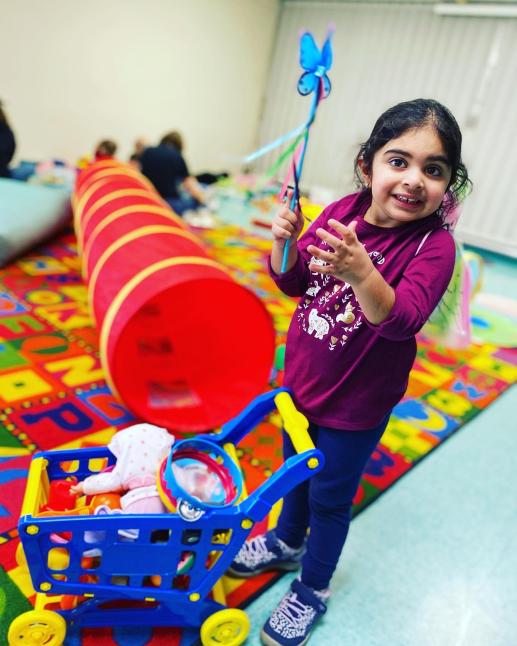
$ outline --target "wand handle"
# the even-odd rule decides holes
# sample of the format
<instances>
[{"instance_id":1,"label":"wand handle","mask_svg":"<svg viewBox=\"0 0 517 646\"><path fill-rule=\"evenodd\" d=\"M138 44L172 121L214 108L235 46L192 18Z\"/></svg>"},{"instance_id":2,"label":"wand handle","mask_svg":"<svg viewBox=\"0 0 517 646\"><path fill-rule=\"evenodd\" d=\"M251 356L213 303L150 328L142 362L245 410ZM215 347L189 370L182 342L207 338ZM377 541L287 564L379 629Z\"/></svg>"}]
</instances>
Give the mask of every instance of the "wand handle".
<instances>
[{"instance_id":1,"label":"wand handle","mask_svg":"<svg viewBox=\"0 0 517 646\"><path fill-rule=\"evenodd\" d=\"M299 162L296 168L296 177L299 178L302 167L308 140L309 130L306 130L305 136ZM289 209L293 212L296 207L299 199L299 192L298 181L296 181L289 205ZM290 244L290 238L285 243L282 260L281 273L285 273L288 261Z\"/></svg>"},{"instance_id":2,"label":"wand handle","mask_svg":"<svg viewBox=\"0 0 517 646\"><path fill-rule=\"evenodd\" d=\"M321 91L321 85L319 84L317 89L314 94L310 115L305 133L303 146L298 164L296 170L296 176L299 180L295 183L295 187L291 198L289 210L294 210L299 198L298 194L299 190L298 183L301 176L304 160L308 142L310 127L314 121L316 110L320 99ZM285 244L283 252L282 264L281 269L281 273L285 273L289 256L290 240L289 238Z\"/></svg>"}]
</instances>

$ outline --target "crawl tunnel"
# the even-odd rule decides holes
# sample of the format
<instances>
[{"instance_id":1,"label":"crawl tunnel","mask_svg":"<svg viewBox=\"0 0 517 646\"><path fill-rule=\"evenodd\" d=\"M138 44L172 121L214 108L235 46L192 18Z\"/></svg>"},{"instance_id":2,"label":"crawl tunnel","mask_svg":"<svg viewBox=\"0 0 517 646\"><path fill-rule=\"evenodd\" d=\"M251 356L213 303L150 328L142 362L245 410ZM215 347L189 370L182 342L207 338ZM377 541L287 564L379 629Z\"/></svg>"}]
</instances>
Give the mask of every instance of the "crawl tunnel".
<instances>
[{"instance_id":1,"label":"crawl tunnel","mask_svg":"<svg viewBox=\"0 0 517 646\"><path fill-rule=\"evenodd\" d=\"M205 431L219 426L236 415L258 394L266 390L274 356L274 330L270 315L258 297L233 279L226 268L208 257L202 243L160 197L144 177L128 166L110 161L94 164L79 175L73 200L75 224L91 308L100 336L100 355L109 385L129 409L142 419L181 433Z\"/></svg>"}]
</instances>

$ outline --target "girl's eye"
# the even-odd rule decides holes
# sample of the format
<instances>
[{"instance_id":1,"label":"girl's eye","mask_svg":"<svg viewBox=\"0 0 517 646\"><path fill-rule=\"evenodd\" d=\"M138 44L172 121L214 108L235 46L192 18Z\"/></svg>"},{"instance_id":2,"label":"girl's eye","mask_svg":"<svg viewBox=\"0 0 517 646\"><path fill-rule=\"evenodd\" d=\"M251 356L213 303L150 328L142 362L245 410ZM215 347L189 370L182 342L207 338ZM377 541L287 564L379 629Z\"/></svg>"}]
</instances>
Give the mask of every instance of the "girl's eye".
<instances>
[{"instance_id":1,"label":"girl's eye","mask_svg":"<svg viewBox=\"0 0 517 646\"><path fill-rule=\"evenodd\" d=\"M388 163L393 166L397 168L403 168L407 165L405 160L401 158L391 158Z\"/></svg>"},{"instance_id":2,"label":"girl's eye","mask_svg":"<svg viewBox=\"0 0 517 646\"><path fill-rule=\"evenodd\" d=\"M431 166L427 167L426 172L430 175L434 177L441 177L443 173L441 167L437 166Z\"/></svg>"}]
</instances>

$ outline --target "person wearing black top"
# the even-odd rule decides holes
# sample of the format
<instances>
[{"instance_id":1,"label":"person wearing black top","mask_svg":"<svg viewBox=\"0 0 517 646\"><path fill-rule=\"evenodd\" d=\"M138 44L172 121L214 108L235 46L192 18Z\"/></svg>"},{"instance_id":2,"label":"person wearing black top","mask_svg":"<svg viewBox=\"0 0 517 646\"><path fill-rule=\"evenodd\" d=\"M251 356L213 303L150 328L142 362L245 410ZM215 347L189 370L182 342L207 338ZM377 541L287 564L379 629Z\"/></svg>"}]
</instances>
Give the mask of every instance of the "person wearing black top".
<instances>
[{"instance_id":1,"label":"person wearing black top","mask_svg":"<svg viewBox=\"0 0 517 646\"><path fill-rule=\"evenodd\" d=\"M183 143L180 133L174 131L165 135L161 140L158 146L145 148L141 154L139 161L142 173L150 180L160 194L169 204L178 215L183 215L184 211L197 209L205 203L205 199L203 191L196 179L190 175L187 165L182 155Z\"/></svg>"},{"instance_id":2,"label":"person wearing black top","mask_svg":"<svg viewBox=\"0 0 517 646\"><path fill-rule=\"evenodd\" d=\"M0 101L0 177L10 177L8 167L14 155L16 144L14 134L10 127Z\"/></svg>"}]
</instances>

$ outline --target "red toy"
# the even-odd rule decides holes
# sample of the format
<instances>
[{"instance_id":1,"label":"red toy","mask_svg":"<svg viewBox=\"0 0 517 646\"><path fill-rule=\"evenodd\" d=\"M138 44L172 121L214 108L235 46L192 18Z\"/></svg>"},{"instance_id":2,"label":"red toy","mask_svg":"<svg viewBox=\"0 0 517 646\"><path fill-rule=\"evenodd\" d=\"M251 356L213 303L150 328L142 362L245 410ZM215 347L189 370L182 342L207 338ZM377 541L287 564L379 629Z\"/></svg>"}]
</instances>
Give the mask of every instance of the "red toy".
<instances>
[{"instance_id":1,"label":"red toy","mask_svg":"<svg viewBox=\"0 0 517 646\"><path fill-rule=\"evenodd\" d=\"M100 356L109 386L138 417L151 423L181 432L197 432L218 427L236 415L248 401L266 389L273 361L275 335L272 320L264 305L254 293L235 281L226 268L209 258L201 242L163 201L144 176L125 164L108 160L94 164L79 175L73 200L76 231L82 251L83 272L88 284L90 305L100 333Z\"/></svg>"}]
</instances>

